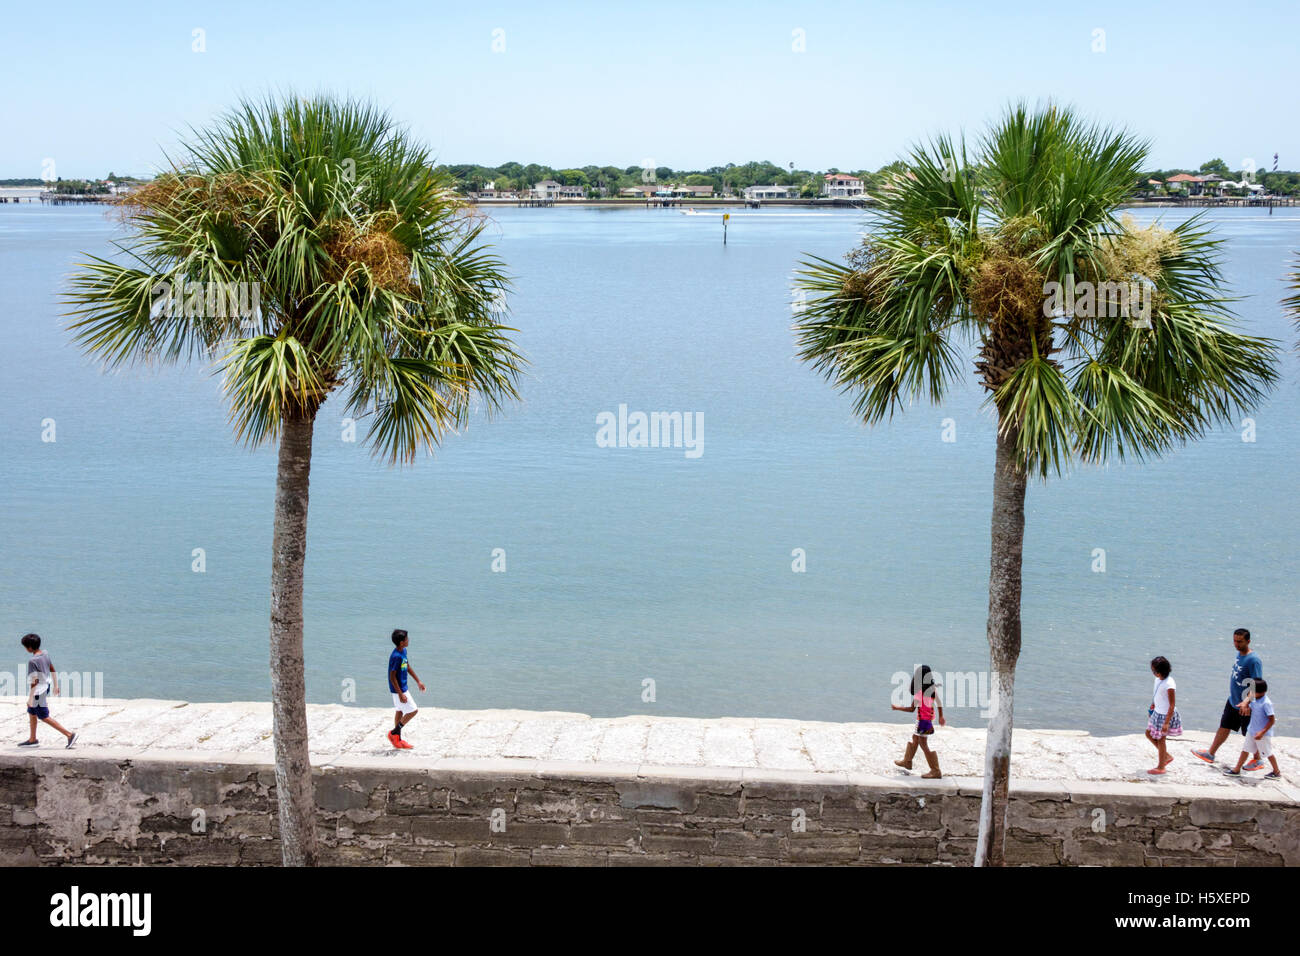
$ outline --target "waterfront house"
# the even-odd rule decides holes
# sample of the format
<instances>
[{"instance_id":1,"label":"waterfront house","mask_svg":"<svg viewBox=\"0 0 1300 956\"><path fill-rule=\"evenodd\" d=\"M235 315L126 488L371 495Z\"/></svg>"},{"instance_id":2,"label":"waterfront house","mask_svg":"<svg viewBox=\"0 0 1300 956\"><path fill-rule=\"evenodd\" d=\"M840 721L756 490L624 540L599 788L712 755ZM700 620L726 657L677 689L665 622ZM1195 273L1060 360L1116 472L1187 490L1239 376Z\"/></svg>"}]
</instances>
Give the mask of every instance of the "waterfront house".
<instances>
[{"instance_id":1,"label":"waterfront house","mask_svg":"<svg viewBox=\"0 0 1300 956\"><path fill-rule=\"evenodd\" d=\"M1252 182L1245 178L1240 181L1235 181L1227 179L1220 184L1226 192L1230 190L1234 195L1257 196L1264 192L1264 185Z\"/></svg>"},{"instance_id":2,"label":"waterfront house","mask_svg":"<svg viewBox=\"0 0 1300 956\"><path fill-rule=\"evenodd\" d=\"M556 194L559 199L580 199L585 198L585 191L582 186L560 185L556 191Z\"/></svg>"},{"instance_id":3,"label":"waterfront house","mask_svg":"<svg viewBox=\"0 0 1300 956\"><path fill-rule=\"evenodd\" d=\"M1216 174L1212 174L1200 177L1203 191L1207 194L1217 196L1221 196L1226 182L1225 178Z\"/></svg>"},{"instance_id":4,"label":"waterfront house","mask_svg":"<svg viewBox=\"0 0 1300 956\"><path fill-rule=\"evenodd\" d=\"M824 175L824 180L821 191L821 196L829 198L860 198L864 196L864 189L862 180L857 177L840 173L828 173Z\"/></svg>"},{"instance_id":5,"label":"waterfront house","mask_svg":"<svg viewBox=\"0 0 1300 956\"><path fill-rule=\"evenodd\" d=\"M1232 185L1231 181L1217 174L1199 175L1181 173L1170 177L1167 181L1171 192L1176 191L1180 192L1187 196L1222 196L1225 185Z\"/></svg>"},{"instance_id":6,"label":"waterfront house","mask_svg":"<svg viewBox=\"0 0 1300 956\"><path fill-rule=\"evenodd\" d=\"M693 186L670 184L649 183L639 186L623 188L620 192L622 196L649 198L704 198L713 196L713 185Z\"/></svg>"},{"instance_id":7,"label":"waterfront house","mask_svg":"<svg viewBox=\"0 0 1300 956\"><path fill-rule=\"evenodd\" d=\"M1167 178L1167 185L1171 192L1178 192L1190 196L1198 196L1202 194L1204 187L1203 177L1185 173L1180 173Z\"/></svg>"},{"instance_id":8,"label":"waterfront house","mask_svg":"<svg viewBox=\"0 0 1300 956\"><path fill-rule=\"evenodd\" d=\"M785 199L791 198L795 192L793 187L773 185L756 185L744 188L744 197L747 201L760 200Z\"/></svg>"},{"instance_id":9,"label":"waterfront house","mask_svg":"<svg viewBox=\"0 0 1300 956\"><path fill-rule=\"evenodd\" d=\"M553 180L545 180L540 182L536 183L532 191L532 198L552 201L559 198L559 191L563 185Z\"/></svg>"}]
</instances>

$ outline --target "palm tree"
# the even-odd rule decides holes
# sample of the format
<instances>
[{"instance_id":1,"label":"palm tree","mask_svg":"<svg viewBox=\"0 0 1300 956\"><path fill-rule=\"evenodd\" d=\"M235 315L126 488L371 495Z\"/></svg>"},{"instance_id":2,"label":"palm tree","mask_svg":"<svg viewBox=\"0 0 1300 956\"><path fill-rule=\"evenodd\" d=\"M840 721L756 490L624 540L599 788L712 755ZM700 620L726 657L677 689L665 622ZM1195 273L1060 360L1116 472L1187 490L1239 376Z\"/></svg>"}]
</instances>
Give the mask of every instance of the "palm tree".
<instances>
[{"instance_id":1,"label":"palm tree","mask_svg":"<svg viewBox=\"0 0 1300 956\"><path fill-rule=\"evenodd\" d=\"M1288 281L1289 287L1293 294L1283 300L1283 305L1293 318L1297 331L1300 331L1300 257L1296 257L1295 270L1290 275ZM1300 350L1300 344L1297 344L1297 349Z\"/></svg>"},{"instance_id":2,"label":"palm tree","mask_svg":"<svg viewBox=\"0 0 1300 956\"><path fill-rule=\"evenodd\" d=\"M234 431L249 446L279 441L271 578L270 655L276 777L283 859L287 866L319 863L306 723L302 600L313 426L321 405L337 390L356 421L368 420L365 442L390 464L410 462L464 420L476 396L488 412L514 397L521 362L501 321L506 283L500 263L478 243L486 221L472 217L452 194L452 184L388 116L365 104L325 97L303 100L291 97L244 103L205 132L196 132L176 167L129 197L124 262L91 257L73 278L69 299L76 343L111 367L146 361L209 360L222 375Z\"/></svg>"},{"instance_id":3,"label":"palm tree","mask_svg":"<svg viewBox=\"0 0 1300 956\"><path fill-rule=\"evenodd\" d=\"M973 167L963 142L942 136L912 152L909 172L893 175L879 192L880 221L843 265L813 257L797 277L806 301L795 327L801 357L855 398L855 410L868 424L881 421L907 400L924 397L937 404L962 370L958 337L979 347L973 367L997 418L987 633L991 660L991 701L976 865L1002 865L1010 768L1014 674L1021 646L1021 599L1024 504L1028 478L1060 473L1073 461L1092 462L1158 455L1217 426L1258 401L1275 380L1276 345L1234 331L1217 264L1217 241L1197 218L1168 229L1117 218L1116 207L1129 196L1148 147L1124 132L1086 123L1066 108L1013 106L982 140Z\"/></svg>"}]
</instances>

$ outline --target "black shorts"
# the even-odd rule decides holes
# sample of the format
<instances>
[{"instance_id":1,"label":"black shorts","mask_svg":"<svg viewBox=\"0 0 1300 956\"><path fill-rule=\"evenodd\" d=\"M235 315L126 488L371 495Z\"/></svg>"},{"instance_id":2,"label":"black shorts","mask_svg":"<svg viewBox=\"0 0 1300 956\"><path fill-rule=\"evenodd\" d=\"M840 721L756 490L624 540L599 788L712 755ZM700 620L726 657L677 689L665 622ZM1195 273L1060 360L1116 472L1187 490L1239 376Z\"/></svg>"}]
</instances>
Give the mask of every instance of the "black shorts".
<instances>
[{"instance_id":1,"label":"black shorts","mask_svg":"<svg viewBox=\"0 0 1300 956\"><path fill-rule=\"evenodd\" d=\"M1250 720L1249 716L1243 716L1234 705L1228 702L1225 706L1221 719L1220 728L1235 732L1246 733Z\"/></svg>"}]
</instances>

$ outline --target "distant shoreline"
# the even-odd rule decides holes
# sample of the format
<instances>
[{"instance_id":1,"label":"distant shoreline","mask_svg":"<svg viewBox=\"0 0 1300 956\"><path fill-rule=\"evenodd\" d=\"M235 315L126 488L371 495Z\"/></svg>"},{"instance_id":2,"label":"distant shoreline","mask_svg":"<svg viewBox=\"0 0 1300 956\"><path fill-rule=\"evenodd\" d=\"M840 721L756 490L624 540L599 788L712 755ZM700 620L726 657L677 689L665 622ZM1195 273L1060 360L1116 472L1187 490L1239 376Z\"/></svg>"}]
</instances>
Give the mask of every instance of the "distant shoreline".
<instances>
[{"instance_id":1,"label":"distant shoreline","mask_svg":"<svg viewBox=\"0 0 1300 956\"><path fill-rule=\"evenodd\" d=\"M597 198L542 201L534 199L465 198L468 205L488 209L513 207L518 208L576 208L647 209L805 208L831 210L871 210L879 207L870 200L825 199L772 199L753 201L737 198L662 199L658 200ZM1300 208L1300 197L1282 197L1263 199L1197 197L1193 199L1134 200L1118 204L1120 208ZM110 195L41 195L42 190L26 187L0 187L0 203L29 202L43 205L108 204L118 197Z\"/></svg>"},{"instance_id":2,"label":"distant shoreline","mask_svg":"<svg viewBox=\"0 0 1300 956\"><path fill-rule=\"evenodd\" d=\"M515 207L520 208L663 208L683 209L700 208L750 208L795 207L826 209L850 209L869 210L879 208L877 204L869 201L834 199L830 200L808 199L773 199L758 201L747 201L742 198L726 199L660 200L626 199L568 199L543 202L533 199L494 199L467 199L468 204L485 208ZM1241 208L1300 207L1300 197L1281 197L1263 200L1239 198L1205 199L1198 197L1194 199L1136 200L1120 203L1119 208Z\"/></svg>"}]
</instances>

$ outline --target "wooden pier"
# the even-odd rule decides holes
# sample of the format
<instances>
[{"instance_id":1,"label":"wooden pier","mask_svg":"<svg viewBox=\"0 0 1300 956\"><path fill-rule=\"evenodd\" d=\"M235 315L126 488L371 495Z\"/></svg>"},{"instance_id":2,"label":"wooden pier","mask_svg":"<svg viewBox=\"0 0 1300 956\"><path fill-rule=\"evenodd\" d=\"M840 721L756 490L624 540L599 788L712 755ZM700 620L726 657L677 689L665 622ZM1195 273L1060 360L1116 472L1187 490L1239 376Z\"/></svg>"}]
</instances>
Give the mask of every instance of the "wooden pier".
<instances>
[{"instance_id":1,"label":"wooden pier","mask_svg":"<svg viewBox=\"0 0 1300 956\"><path fill-rule=\"evenodd\" d=\"M117 197L111 194L58 193L51 191L41 192L40 202L53 205L74 204L87 204L110 203Z\"/></svg>"},{"instance_id":2,"label":"wooden pier","mask_svg":"<svg viewBox=\"0 0 1300 956\"><path fill-rule=\"evenodd\" d=\"M1231 197L1198 196L1194 197L1159 197L1143 198L1132 200L1124 205L1168 207L1247 207L1252 208L1293 207L1300 206L1300 197Z\"/></svg>"}]
</instances>

